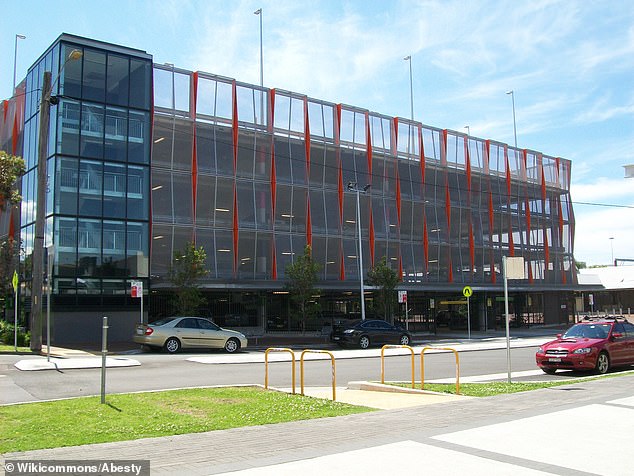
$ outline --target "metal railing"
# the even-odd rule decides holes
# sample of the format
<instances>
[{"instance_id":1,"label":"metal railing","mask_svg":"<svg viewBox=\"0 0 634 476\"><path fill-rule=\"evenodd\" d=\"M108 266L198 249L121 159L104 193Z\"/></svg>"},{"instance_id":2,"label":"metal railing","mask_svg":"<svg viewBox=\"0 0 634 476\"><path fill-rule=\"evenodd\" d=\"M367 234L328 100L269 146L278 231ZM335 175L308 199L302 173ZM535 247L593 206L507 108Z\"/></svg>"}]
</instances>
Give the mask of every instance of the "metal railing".
<instances>
[{"instance_id":1,"label":"metal railing","mask_svg":"<svg viewBox=\"0 0 634 476\"><path fill-rule=\"evenodd\" d=\"M267 348L265 352L265 383L264 385L265 389L268 389L268 354L271 352L287 352L291 354L292 368L292 393L294 394L296 393L295 388L296 390L295 354L291 349L287 348ZM302 383L302 395L303 393L303 381Z\"/></svg>"}]
</instances>

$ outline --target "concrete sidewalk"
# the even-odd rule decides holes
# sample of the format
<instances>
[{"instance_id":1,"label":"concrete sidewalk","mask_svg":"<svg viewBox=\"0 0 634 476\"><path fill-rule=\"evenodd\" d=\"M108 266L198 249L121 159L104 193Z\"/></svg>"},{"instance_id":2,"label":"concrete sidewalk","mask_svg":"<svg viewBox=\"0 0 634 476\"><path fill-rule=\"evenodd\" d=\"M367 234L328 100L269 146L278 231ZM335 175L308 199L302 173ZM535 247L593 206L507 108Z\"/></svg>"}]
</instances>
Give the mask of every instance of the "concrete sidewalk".
<instances>
[{"instance_id":1,"label":"concrete sidewalk","mask_svg":"<svg viewBox=\"0 0 634 476\"><path fill-rule=\"evenodd\" d=\"M151 459L151 474L188 476L230 473L235 476L284 475L352 475L367 476L399 473L416 474L479 475L542 475L587 476L591 474L622 476L631 475L631 450L634 445L634 375L580 382L565 386L486 398L473 398L401 409L303 421L149 439L25 452L2 455L2 468L5 460L37 461L43 459L87 459L116 460ZM609 435L609 441L603 445L601 435Z\"/></svg>"}]
</instances>

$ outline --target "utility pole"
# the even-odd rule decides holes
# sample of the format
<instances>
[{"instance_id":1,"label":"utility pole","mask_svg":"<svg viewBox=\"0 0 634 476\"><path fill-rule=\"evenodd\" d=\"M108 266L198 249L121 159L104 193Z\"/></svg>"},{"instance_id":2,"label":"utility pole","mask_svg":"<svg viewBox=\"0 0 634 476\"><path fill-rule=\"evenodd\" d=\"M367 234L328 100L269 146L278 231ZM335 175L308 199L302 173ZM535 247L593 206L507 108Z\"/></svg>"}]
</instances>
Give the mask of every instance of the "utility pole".
<instances>
[{"instance_id":1,"label":"utility pole","mask_svg":"<svg viewBox=\"0 0 634 476\"><path fill-rule=\"evenodd\" d=\"M47 177L47 165L50 110L51 81L52 75L50 71L45 71L43 77L43 83L41 96L40 113L39 145L38 152L37 186L35 232L32 256L32 267L31 300L31 315L30 328L31 336L30 347L32 351L41 351L42 343L42 300L43 278L43 263Z\"/></svg>"}]
</instances>

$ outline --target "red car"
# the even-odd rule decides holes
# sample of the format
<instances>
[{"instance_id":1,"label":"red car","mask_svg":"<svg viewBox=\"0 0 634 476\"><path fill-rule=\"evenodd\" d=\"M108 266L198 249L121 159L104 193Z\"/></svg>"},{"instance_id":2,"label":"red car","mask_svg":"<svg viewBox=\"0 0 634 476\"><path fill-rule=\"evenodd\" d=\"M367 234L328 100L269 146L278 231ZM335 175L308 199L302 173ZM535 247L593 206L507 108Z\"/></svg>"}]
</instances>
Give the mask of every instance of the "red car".
<instances>
[{"instance_id":1,"label":"red car","mask_svg":"<svg viewBox=\"0 0 634 476\"><path fill-rule=\"evenodd\" d=\"M585 321L575 324L562 335L557 335L557 339L549 342L539 347L536 354L536 363L546 374L554 374L558 369L588 371L594 371L604 375L612 366L634 365L634 325L622 318L604 318Z\"/></svg>"}]
</instances>

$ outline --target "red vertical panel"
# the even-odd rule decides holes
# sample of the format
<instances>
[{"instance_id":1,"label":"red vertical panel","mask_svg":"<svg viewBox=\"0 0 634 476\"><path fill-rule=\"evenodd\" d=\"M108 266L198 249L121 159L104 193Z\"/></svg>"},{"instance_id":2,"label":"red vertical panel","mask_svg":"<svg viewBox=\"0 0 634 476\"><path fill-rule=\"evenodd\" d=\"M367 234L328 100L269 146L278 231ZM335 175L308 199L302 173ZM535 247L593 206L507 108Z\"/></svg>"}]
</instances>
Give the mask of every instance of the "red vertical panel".
<instances>
[{"instance_id":1,"label":"red vertical panel","mask_svg":"<svg viewBox=\"0 0 634 476\"><path fill-rule=\"evenodd\" d=\"M373 176L372 171L372 167L373 163L372 162L373 156L372 143L370 123L369 117L369 113L367 112L365 113L366 131L366 148L368 168L369 182L371 185Z\"/></svg>"},{"instance_id":2,"label":"red vertical panel","mask_svg":"<svg viewBox=\"0 0 634 476\"><path fill-rule=\"evenodd\" d=\"M306 166L306 183L309 183L310 175L310 158L311 144L310 131L309 120L308 105L308 101L307 97L304 97L304 115L305 129L304 134L305 144Z\"/></svg>"},{"instance_id":3,"label":"red vertical panel","mask_svg":"<svg viewBox=\"0 0 634 476\"><path fill-rule=\"evenodd\" d=\"M467 187L469 193L471 190L471 183L472 179L471 175L472 175L470 159L470 154L468 146L468 139L465 135L464 139L464 143L466 162ZM470 200L470 196L469 194L469 198Z\"/></svg>"},{"instance_id":4,"label":"red vertical panel","mask_svg":"<svg viewBox=\"0 0 634 476\"><path fill-rule=\"evenodd\" d=\"M442 132L441 154L441 166L446 167L447 165L447 158L448 136L448 132L445 128Z\"/></svg>"},{"instance_id":5,"label":"red vertical panel","mask_svg":"<svg viewBox=\"0 0 634 476\"><path fill-rule=\"evenodd\" d=\"M272 136L273 131L275 104L275 89L270 89L270 115L268 129L271 134L271 169L270 176L271 196L273 227L275 223L276 201L276 179L275 156L275 145L273 135Z\"/></svg>"},{"instance_id":6,"label":"red vertical panel","mask_svg":"<svg viewBox=\"0 0 634 476\"><path fill-rule=\"evenodd\" d=\"M197 99L198 79L198 72L194 72L192 78L193 85L192 90L192 103L191 107L192 123L192 152L191 165L192 187L192 220L193 224L192 233L192 242L196 243L196 227L197 205L197 177L198 169L197 164L196 113Z\"/></svg>"},{"instance_id":7,"label":"red vertical panel","mask_svg":"<svg viewBox=\"0 0 634 476\"><path fill-rule=\"evenodd\" d=\"M448 238L450 234L451 220L451 202L448 177L446 177L445 184L445 211L447 226L447 232Z\"/></svg>"},{"instance_id":8,"label":"red vertical panel","mask_svg":"<svg viewBox=\"0 0 634 476\"><path fill-rule=\"evenodd\" d=\"M549 254L549 245L547 232L547 228L545 227L543 231L544 235L544 246L545 266L545 274L548 272L549 268L550 255Z\"/></svg>"},{"instance_id":9,"label":"red vertical panel","mask_svg":"<svg viewBox=\"0 0 634 476\"><path fill-rule=\"evenodd\" d=\"M429 259L429 247L428 230L426 218L426 213L423 218L423 246L425 265L425 272L427 273L428 269Z\"/></svg>"},{"instance_id":10,"label":"red vertical panel","mask_svg":"<svg viewBox=\"0 0 634 476\"><path fill-rule=\"evenodd\" d=\"M16 155L17 152L18 142L19 129L18 124L17 104L17 102L15 105L16 110L14 114L14 119L12 135L12 155Z\"/></svg>"},{"instance_id":11,"label":"red vertical panel","mask_svg":"<svg viewBox=\"0 0 634 476\"><path fill-rule=\"evenodd\" d=\"M494 223L494 214L493 207L492 194L490 182L490 177L489 179L489 195L488 204L489 226L489 234L490 238L489 242L490 258L490 263L491 279L492 283L496 283L495 264L495 256L493 251L493 247Z\"/></svg>"},{"instance_id":12,"label":"red vertical panel","mask_svg":"<svg viewBox=\"0 0 634 476\"><path fill-rule=\"evenodd\" d=\"M371 202L370 203L370 207L369 228L369 239L370 251L371 265L373 268L375 261L375 234L373 220L373 216Z\"/></svg>"},{"instance_id":13,"label":"red vertical panel","mask_svg":"<svg viewBox=\"0 0 634 476\"><path fill-rule=\"evenodd\" d=\"M392 155L396 156L397 155L398 147L398 118L394 116L392 123L392 132L391 151Z\"/></svg>"},{"instance_id":14,"label":"red vertical panel","mask_svg":"<svg viewBox=\"0 0 634 476\"><path fill-rule=\"evenodd\" d=\"M511 173L509 160L508 155L508 146L504 144L504 156L506 171L507 194L510 201L511 191Z\"/></svg>"},{"instance_id":15,"label":"red vertical panel","mask_svg":"<svg viewBox=\"0 0 634 476\"><path fill-rule=\"evenodd\" d=\"M337 104L336 107L335 141L338 172L338 191L339 209L340 221L339 225L341 230L343 226L343 204L344 194L343 181L342 164L340 152L340 134L341 124L342 108L341 104Z\"/></svg>"},{"instance_id":16,"label":"red vertical panel","mask_svg":"<svg viewBox=\"0 0 634 476\"><path fill-rule=\"evenodd\" d=\"M514 257L515 255L514 245L513 232L511 221L511 219L509 216L509 256Z\"/></svg>"},{"instance_id":17,"label":"red vertical panel","mask_svg":"<svg viewBox=\"0 0 634 476\"><path fill-rule=\"evenodd\" d=\"M475 265L475 247L474 240L473 227L471 223L469 225L469 241L470 257L471 273L475 272L474 271Z\"/></svg>"},{"instance_id":18,"label":"red vertical panel","mask_svg":"<svg viewBox=\"0 0 634 476\"><path fill-rule=\"evenodd\" d=\"M399 281L402 281L403 279L403 270L402 257L399 248L399 260L398 273Z\"/></svg>"},{"instance_id":19,"label":"red vertical panel","mask_svg":"<svg viewBox=\"0 0 634 476\"><path fill-rule=\"evenodd\" d=\"M451 250L452 249L448 248L448 282L451 283L452 283L454 279L453 276L453 270L451 254Z\"/></svg>"},{"instance_id":20,"label":"red vertical panel","mask_svg":"<svg viewBox=\"0 0 634 476\"><path fill-rule=\"evenodd\" d=\"M310 196L308 190L306 192L306 241L307 245L312 247L312 230L311 217Z\"/></svg>"},{"instance_id":21,"label":"red vertical panel","mask_svg":"<svg viewBox=\"0 0 634 476\"><path fill-rule=\"evenodd\" d=\"M275 280L277 279L277 268L276 251L276 247L275 238L273 235L272 246L272 279Z\"/></svg>"},{"instance_id":22,"label":"red vertical panel","mask_svg":"<svg viewBox=\"0 0 634 476\"><path fill-rule=\"evenodd\" d=\"M401 196L401 190L399 173L398 166L398 158L395 158L395 168L396 190L396 197L397 215L399 230L400 232L401 220L401 203L402 205Z\"/></svg>"},{"instance_id":23,"label":"red vertical panel","mask_svg":"<svg viewBox=\"0 0 634 476\"><path fill-rule=\"evenodd\" d=\"M238 145L238 117L237 94L237 89L236 82L234 79L232 82L232 106L233 110L232 119L233 144L234 174L235 175L237 167Z\"/></svg>"},{"instance_id":24,"label":"red vertical panel","mask_svg":"<svg viewBox=\"0 0 634 476\"><path fill-rule=\"evenodd\" d=\"M343 184L343 180L342 167L341 160L338 160L339 164L338 177L338 201L340 221L340 229L343 225L343 199L344 195ZM338 153L337 154L339 157L339 149L337 149Z\"/></svg>"},{"instance_id":25,"label":"red vertical panel","mask_svg":"<svg viewBox=\"0 0 634 476\"><path fill-rule=\"evenodd\" d=\"M234 185L233 212L233 243L234 261L233 265L234 277L237 271L238 255L238 243L239 237L238 222L239 224L238 218L237 195L237 188L234 180Z\"/></svg>"},{"instance_id":26,"label":"red vertical panel","mask_svg":"<svg viewBox=\"0 0 634 476\"><path fill-rule=\"evenodd\" d=\"M7 100L3 100L3 120L6 124L7 112L8 114L9 101Z\"/></svg>"},{"instance_id":27,"label":"red vertical panel","mask_svg":"<svg viewBox=\"0 0 634 476\"><path fill-rule=\"evenodd\" d=\"M419 158L421 171L421 181L423 188L425 183L425 168L426 162L424 150L424 143L422 131L422 125L418 124L418 130L419 148L420 154Z\"/></svg>"},{"instance_id":28,"label":"red vertical panel","mask_svg":"<svg viewBox=\"0 0 634 476\"><path fill-rule=\"evenodd\" d=\"M345 273L345 265L343 247L343 242L344 241L340 240L340 254L339 252L340 260L340 279L341 281L345 281L346 274Z\"/></svg>"}]
</instances>

